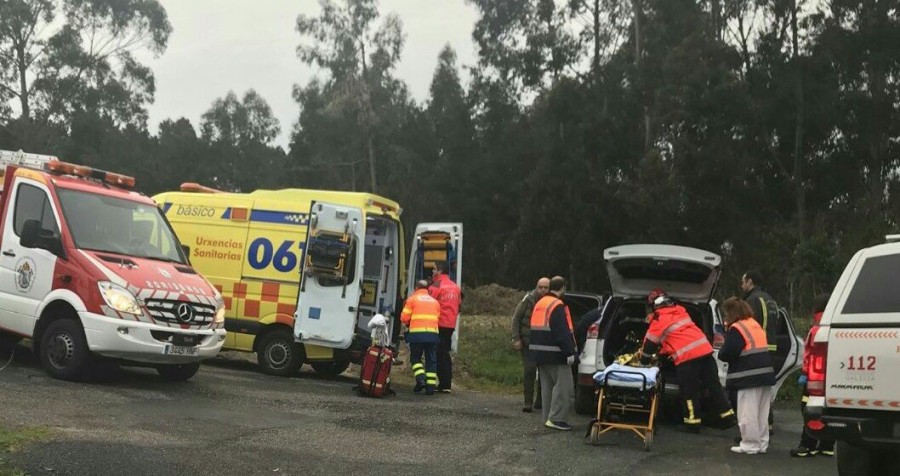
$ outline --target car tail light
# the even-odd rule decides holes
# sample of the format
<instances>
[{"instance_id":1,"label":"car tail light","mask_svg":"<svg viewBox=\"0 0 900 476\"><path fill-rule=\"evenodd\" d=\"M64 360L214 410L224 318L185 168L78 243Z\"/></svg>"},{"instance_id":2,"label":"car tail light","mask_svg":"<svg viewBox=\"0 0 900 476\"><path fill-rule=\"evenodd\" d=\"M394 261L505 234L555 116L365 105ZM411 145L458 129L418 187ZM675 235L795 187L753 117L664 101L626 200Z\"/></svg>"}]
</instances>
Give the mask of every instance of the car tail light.
<instances>
[{"instance_id":1,"label":"car tail light","mask_svg":"<svg viewBox=\"0 0 900 476\"><path fill-rule=\"evenodd\" d=\"M812 430L817 431L821 430L825 428L825 424L820 420L809 420L806 424L806 426Z\"/></svg>"},{"instance_id":2,"label":"car tail light","mask_svg":"<svg viewBox=\"0 0 900 476\"><path fill-rule=\"evenodd\" d=\"M816 343L814 342L810 347L807 381L807 393L811 396L824 396L825 392L827 353L827 342Z\"/></svg>"},{"instance_id":3,"label":"car tail light","mask_svg":"<svg viewBox=\"0 0 900 476\"><path fill-rule=\"evenodd\" d=\"M599 323L595 323L590 325L587 331L586 338L589 339L597 339L599 334Z\"/></svg>"}]
</instances>

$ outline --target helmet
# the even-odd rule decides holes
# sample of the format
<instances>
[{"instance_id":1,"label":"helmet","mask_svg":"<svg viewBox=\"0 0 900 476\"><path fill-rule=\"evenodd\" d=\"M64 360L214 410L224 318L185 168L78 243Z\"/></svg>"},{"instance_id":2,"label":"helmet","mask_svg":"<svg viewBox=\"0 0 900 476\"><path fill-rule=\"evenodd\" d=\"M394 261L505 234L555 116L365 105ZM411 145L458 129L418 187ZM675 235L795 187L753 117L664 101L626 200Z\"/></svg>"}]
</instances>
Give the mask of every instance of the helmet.
<instances>
[{"instance_id":1,"label":"helmet","mask_svg":"<svg viewBox=\"0 0 900 476\"><path fill-rule=\"evenodd\" d=\"M671 304L672 302L671 298L668 296L664 290L660 288L656 288L651 291L647 298L647 303L655 309L657 308L666 306Z\"/></svg>"}]
</instances>

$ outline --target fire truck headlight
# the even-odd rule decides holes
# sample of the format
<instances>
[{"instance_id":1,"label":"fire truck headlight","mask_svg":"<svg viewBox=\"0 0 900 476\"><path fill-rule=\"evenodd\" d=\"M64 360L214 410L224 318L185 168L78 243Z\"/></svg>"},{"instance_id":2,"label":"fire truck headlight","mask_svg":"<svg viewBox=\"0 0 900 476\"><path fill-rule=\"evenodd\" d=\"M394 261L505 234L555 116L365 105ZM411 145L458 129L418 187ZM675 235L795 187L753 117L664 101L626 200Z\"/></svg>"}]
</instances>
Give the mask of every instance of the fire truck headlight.
<instances>
[{"instance_id":1,"label":"fire truck headlight","mask_svg":"<svg viewBox=\"0 0 900 476\"><path fill-rule=\"evenodd\" d=\"M98 283L101 295L108 306L116 311L121 312L138 315L143 314L137 300L132 293L123 287L114 283L102 281Z\"/></svg>"},{"instance_id":2,"label":"fire truck headlight","mask_svg":"<svg viewBox=\"0 0 900 476\"><path fill-rule=\"evenodd\" d=\"M225 320L225 307L223 306L218 309L218 310L215 315L215 323L223 323Z\"/></svg>"}]
</instances>

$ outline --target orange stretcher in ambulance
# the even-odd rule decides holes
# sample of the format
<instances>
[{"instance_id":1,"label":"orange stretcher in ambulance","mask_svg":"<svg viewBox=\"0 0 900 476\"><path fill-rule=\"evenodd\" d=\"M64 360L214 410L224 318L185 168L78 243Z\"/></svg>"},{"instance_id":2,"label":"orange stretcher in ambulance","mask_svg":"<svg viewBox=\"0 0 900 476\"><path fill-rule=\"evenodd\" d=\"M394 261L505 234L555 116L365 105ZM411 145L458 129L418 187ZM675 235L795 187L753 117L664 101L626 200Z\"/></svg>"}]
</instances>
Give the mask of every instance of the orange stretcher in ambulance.
<instances>
[{"instance_id":1,"label":"orange stretcher in ambulance","mask_svg":"<svg viewBox=\"0 0 900 476\"><path fill-rule=\"evenodd\" d=\"M262 371L275 375L296 375L303 363L309 363L318 374L339 375L352 362L360 363L371 338L367 325L376 312L387 316L393 342L397 342L402 301L415 279L431 278L431 264L438 259L451 263L451 277L460 283L462 255L462 225L436 223L418 226L407 269L400 205L389 199L366 193L297 189L261 190L250 193L227 193L187 182L180 191L163 193L154 197L178 235L189 248L189 261L223 294L226 311L225 325L228 332L224 349L255 352Z\"/></svg>"},{"instance_id":2,"label":"orange stretcher in ambulance","mask_svg":"<svg viewBox=\"0 0 900 476\"><path fill-rule=\"evenodd\" d=\"M0 345L11 346L23 338L30 339L44 369L53 377L70 380L81 379L95 361L101 358L155 367L164 379L185 380L197 373L200 360L218 354L226 335L221 295L189 265L176 236L152 200L133 190L134 178L62 162L51 156L0 151L0 164L3 168L3 188L0 197L0 250Z\"/></svg>"}]
</instances>

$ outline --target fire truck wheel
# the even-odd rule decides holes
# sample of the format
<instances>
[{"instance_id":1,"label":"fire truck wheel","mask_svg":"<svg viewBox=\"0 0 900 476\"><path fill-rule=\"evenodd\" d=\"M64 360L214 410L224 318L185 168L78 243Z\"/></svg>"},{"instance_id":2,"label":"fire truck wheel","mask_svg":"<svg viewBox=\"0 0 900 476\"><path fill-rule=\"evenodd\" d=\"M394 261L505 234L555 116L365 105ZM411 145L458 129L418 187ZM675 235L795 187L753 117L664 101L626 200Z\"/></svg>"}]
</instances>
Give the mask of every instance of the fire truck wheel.
<instances>
[{"instance_id":1,"label":"fire truck wheel","mask_svg":"<svg viewBox=\"0 0 900 476\"><path fill-rule=\"evenodd\" d=\"M59 319L49 324L43 333L41 340L40 353L40 360L46 372L53 377L58 379L76 381L83 377L91 362L91 355L80 323L72 319Z\"/></svg>"},{"instance_id":2,"label":"fire truck wheel","mask_svg":"<svg viewBox=\"0 0 900 476\"><path fill-rule=\"evenodd\" d=\"M257 348L258 363L265 374L280 376L292 376L298 373L303 361L303 348L295 342L290 331L283 329L277 329L263 335L260 339Z\"/></svg>"},{"instance_id":3,"label":"fire truck wheel","mask_svg":"<svg viewBox=\"0 0 900 476\"><path fill-rule=\"evenodd\" d=\"M317 374L331 377L339 375L345 371L349 367L350 363L348 360L338 360L340 361L322 362L312 362L311 365Z\"/></svg>"},{"instance_id":4,"label":"fire truck wheel","mask_svg":"<svg viewBox=\"0 0 900 476\"><path fill-rule=\"evenodd\" d=\"M197 362L196 363L168 365L160 365L156 367L157 372L164 380L171 381L185 381L193 377L198 371L201 363Z\"/></svg>"}]
</instances>

